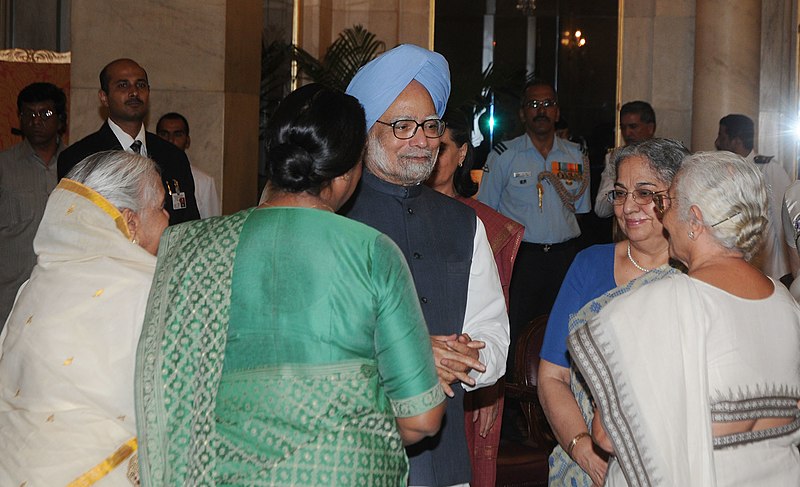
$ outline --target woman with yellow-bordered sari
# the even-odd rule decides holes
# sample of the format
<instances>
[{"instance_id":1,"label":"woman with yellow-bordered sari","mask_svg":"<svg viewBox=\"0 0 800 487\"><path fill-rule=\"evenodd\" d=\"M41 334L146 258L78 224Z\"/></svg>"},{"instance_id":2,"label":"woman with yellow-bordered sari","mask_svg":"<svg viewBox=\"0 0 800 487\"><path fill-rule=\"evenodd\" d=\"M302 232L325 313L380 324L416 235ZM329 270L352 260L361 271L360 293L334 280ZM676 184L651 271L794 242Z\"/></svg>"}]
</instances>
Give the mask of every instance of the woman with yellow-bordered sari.
<instances>
[{"instance_id":1,"label":"woman with yellow-bordered sari","mask_svg":"<svg viewBox=\"0 0 800 487\"><path fill-rule=\"evenodd\" d=\"M77 485L131 486L128 474L132 454L137 448L133 390L135 354L153 273L160 236L169 218L163 207L164 191L155 163L145 157L114 150L87 157L52 192L33 245L38 261L29 280L21 288L0 340L0 446L0 486Z\"/></svg>"}]
</instances>

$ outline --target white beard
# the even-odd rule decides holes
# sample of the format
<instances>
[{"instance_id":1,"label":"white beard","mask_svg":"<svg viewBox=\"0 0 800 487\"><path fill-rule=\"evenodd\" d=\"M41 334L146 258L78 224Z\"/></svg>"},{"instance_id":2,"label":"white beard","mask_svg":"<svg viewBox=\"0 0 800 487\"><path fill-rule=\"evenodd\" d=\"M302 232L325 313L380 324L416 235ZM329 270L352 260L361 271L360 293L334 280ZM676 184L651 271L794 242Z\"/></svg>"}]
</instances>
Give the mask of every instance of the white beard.
<instances>
[{"instance_id":1,"label":"white beard","mask_svg":"<svg viewBox=\"0 0 800 487\"><path fill-rule=\"evenodd\" d=\"M371 134L368 136L367 151L365 157L365 163L368 169L380 178L392 183L407 186L417 185L427 180L433 171L438 150L434 151L427 149L418 149L412 152L407 151L403 154L398 154L393 162L377 137ZM427 158L426 162L422 163L411 160L410 157L418 157L423 156Z\"/></svg>"}]
</instances>

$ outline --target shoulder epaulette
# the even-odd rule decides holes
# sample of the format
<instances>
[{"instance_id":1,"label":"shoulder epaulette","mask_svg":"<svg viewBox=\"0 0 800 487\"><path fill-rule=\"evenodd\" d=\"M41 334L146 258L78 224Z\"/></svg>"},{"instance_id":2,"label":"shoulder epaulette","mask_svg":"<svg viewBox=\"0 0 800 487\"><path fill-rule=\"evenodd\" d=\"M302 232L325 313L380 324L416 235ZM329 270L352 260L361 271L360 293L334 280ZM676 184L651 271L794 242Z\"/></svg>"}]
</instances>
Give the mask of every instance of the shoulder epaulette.
<instances>
[{"instance_id":1,"label":"shoulder epaulette","mask_svg":"<svg viewBox=\"0 0 800 487\"><path fill-rule=\"evenodd\" d=\"M570 139L570 141L578 145L580 150L583 155L587 156L588 154L588 144L585 138L581 136L577 136L574 140Z\"/></svg>"},{"instance_id":2,"label":"shoulder epaulette","mask_svg":"<svg viewBox=\"0 0 800 487\"><path fill-rule=\"evenodd\" d=\"M499 155L506 151L508 148L501 140L493 145L493 151Z\"/></svg>"},{"instance_id":3,"label":"shoulder epaulette","mask_svg":"<svg viewBox=\"0 0 800 487\"><path fill-rule=\"evenodd\" d=\"M771 161L774 157L775 156L770 156L758 155L754 157L754 162L757 164L765 164Z\"/></svg>"}]
</instances>

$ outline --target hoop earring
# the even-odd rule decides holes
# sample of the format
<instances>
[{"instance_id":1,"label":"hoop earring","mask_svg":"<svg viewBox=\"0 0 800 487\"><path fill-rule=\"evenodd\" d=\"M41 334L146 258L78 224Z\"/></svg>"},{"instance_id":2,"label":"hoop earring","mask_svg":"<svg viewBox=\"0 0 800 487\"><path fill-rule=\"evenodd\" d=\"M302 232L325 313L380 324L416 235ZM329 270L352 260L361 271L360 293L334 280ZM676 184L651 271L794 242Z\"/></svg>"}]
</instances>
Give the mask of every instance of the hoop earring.
<instances>
[{"instance_id":1,"label":"hoop earring","mask_svg":"<svg viewBox=\"0 0 800 487\"><path fill-rule=\"evenodd\" d=\"M693 240L694 240L695 236L694 232L693 231L689 231L688 234L689 238Z\"/></svg>"}]
</instances>

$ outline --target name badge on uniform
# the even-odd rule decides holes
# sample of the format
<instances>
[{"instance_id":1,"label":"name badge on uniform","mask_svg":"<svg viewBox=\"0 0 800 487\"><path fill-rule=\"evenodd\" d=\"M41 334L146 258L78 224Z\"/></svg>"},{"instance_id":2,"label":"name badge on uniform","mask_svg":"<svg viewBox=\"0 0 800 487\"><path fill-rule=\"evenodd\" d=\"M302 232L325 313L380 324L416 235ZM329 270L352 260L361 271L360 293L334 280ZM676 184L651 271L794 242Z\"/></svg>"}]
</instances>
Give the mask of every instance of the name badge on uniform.
<instances>
[{"instance_id":1,"label":"name badge on uniform","mask_svg":"<svg viewBox=\"0 0 800 487\"><path fill-rule=\"evenodd\" d=\"M183 209L187 208L186 197L185 193L180 190L179 184L177 180L173 179L172 181L173 185L171 186L169 181L165 181L168 191L171 196L172 200L172 204L173 210Z\"/></svg>"},{"instance_id":2,"label":"name badge on uniform","mask_svg":"<svg viewBox=\"0 0 800 487\"><path fill-rule=\"evenodd\" d=\"M515 172L512 174L514 179L522 178L524 179L519 179L519 184L523 185L527 183L527 178L531 177L532 173L529 171L526 171L522 172Z\"/></svg>"}]
</instances>

